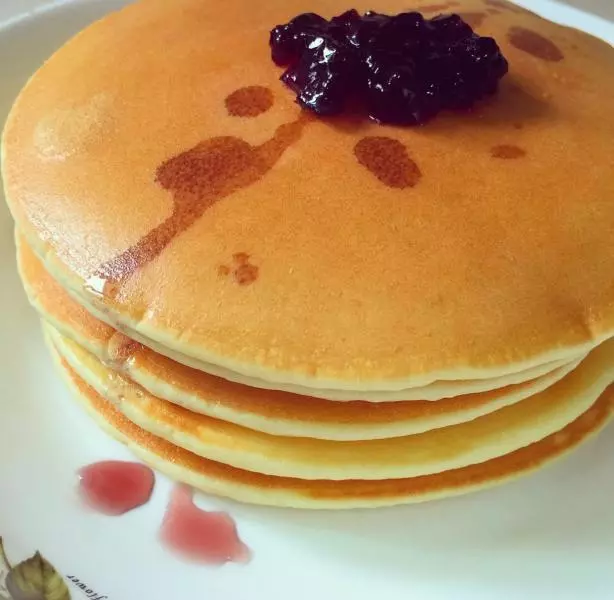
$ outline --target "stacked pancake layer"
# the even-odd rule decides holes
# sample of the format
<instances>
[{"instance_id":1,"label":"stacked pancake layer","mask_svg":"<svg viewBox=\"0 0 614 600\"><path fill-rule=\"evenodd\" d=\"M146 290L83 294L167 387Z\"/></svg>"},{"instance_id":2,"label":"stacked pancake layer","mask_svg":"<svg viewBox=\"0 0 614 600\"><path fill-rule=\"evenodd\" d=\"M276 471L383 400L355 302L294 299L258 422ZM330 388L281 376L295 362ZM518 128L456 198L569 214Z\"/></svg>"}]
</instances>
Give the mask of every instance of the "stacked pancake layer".
<instances>
[{"instance_id":1,"label":"stacked pancake layer","mask_svg":"<svg viewBox=\"0 0 614 600\"><path fill-rule=\"evenodd\" d=\"M223 6L197 0L145 0L106 17L69 42L34 75L16 101L2 137L2 169L7 200L16 222L19 269L28 298L42 319L45 337L62 377L97 422L154 467L206 491L256 503L311 508L372 507L455 495L515 478L561 456L607 424L614 406L614 254L610 245L614 223L614 122L608 100L614 97L613 48L576 31L564 29L503 1L475 0L445 3L501 45L512 66L497 95L468 114L445 114L421 129L384 127L366 121L317 119L300 112L269 59L266 30L301 12L341 13L349 7L336 0L269 0L254 17L245 0L226 0ZM397 174L412 164L412 183L393 185L379 167ZM382 11L408 10L405 1L388 0Z\"/></svg>"},{"instance_id":2,"label":"stacked pancake layer","mask_svg":"<svg viewBox=\"0 0 614 600\"><path fill-rule=\"evenodd\" d=\"M60 287L20 236L17 241L20 272L28 297L41 316L46 339L61 373L82 403L108 431L131 446L137 454L162 471L205 490L255 502L278 505L323 508L364 507L413 502L462 493L513 478L558 457L607 423L614 400L608 387L614 380L614 341L604 343L586 355L525 382L490 391L434 401L369 402L361 401L330 401L248 387L195 370L157 354L89 314Z\"/></svg>"}]
</instances>

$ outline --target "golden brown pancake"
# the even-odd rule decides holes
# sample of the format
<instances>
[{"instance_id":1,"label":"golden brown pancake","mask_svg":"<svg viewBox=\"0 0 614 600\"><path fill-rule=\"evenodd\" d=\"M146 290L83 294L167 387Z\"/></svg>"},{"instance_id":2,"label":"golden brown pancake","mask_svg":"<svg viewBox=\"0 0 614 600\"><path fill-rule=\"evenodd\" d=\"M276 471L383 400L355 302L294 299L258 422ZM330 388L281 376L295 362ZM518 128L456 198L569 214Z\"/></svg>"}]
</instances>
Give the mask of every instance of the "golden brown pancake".
<instances>
[{"instance_id":1,"label":"golden brown pancake","mask_svg":"<svg viewBox=\"0 0 614 600\"><path fill-rule=\"evenodd\" d=\"M487 461L525 447L559 431L590 408L614 379L614 340L594 350L576 370L548 390L516 404L472 421L419 434L380 440L356 441L335 441L273 436L188 411L151 395L135 384L108 368L77 344L46 325L56 350L80 378L113 404L129 419L141 428L174 444L206 458L247 470L271 475L313 479L347 480L352 479L376 480L421 476L455 469Z\"/></svg>"},{"instance_id":2,"label":"golden brown pancake","mask_svg":"<svg viewBox=\"0 0 614 600\"><path fill-rule=\"evenodd\" d=\"M378 481L353 480L343 481L309 480L264 475L243 470L202 458L146 432L134 424L76 375L49 344L58 368L76 397L95 421L110 434L125 444L141 459L174 479L182 481L206 492L253 503L287 507L318 509L365 508L417 502L452 496L487 488L531 472L562 456L605 426L611 417L614 400L614 391L610 387L589 410L562 430L536 443L494 460L464 468L421 477Z\"/></svg>"},{"instance_id":3,"label":"golden brown pancake","mask_svg":"<svg viewBox=\"0 0 614 600\"><path fill-rule=\"evenodd\" d=\"M397 128L349 118L319 119L302 114L269 57L268 29L306 10L330 16L348 8L338 0L269 0L254 12L246 0L227 0L222 4L192 0L147 0L110 15L72 39L33 76L17 100L3 132L2 167L8 203L20 229L60 284L131 337L146 340L154 349L206 371L236 373L244 378L314 388L374 392L402 390L440 380L489 379L557 360L573 360L614 334L614 254L610 248L614 223L614 116L612 112L614 51L607 44L524 11L489 11L485 0L463 0L454 10L470 14L480 33L494 36L511 62L498 94L469 113L446 113L422 128ZM406 188L391 187L368 167L379 143L401 145L422 176ZM382 0L377 10L395 13L412 7L406 0ZM236 111L236 103L242 96L250 109ZM372 6L359 0L359 11Z\"/></svg>"},{"instance_id":4,"label":"golden brown pancake","mask_svg":"<svg viewBox=\"0 0 614 600\"><path fill-rule=\"evenodd\" d=\"M263 390L233 383L177 363L128 338L92 316L78 304L53 280L27 245L18 236L18 261L20 273L29 299L44 319L65 336L73 340L106 364L119 370L154 395L179 405L191 411L275 435L294 436L339 440L362 440L393 437L418 433L471 420L520 401L542 391L560 380L578 365L578 360L537 379L490 392L463 395L445 400L378 403L366 402L334 402L282 392Z\"/></svg>"}]
</instances>

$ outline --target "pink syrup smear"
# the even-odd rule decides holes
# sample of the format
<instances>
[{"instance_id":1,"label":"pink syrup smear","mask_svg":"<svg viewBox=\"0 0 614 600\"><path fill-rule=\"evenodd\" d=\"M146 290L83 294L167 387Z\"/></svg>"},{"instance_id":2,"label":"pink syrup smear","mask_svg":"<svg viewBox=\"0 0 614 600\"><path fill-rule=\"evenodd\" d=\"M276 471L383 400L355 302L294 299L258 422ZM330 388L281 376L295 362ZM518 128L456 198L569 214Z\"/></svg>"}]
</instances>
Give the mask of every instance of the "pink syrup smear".
<instances>
[{"instance_id":1,"label":"pink syrup smear","mask_svg":"<svg viewBox=\"0 0 614 600\"><path fill-rule=\"evenodd\" d=\"M79 470L79 491L86 504L97 511L106 515L116 516L121 515L148 502L153 490L155 479L154 472L148 467L138 463L108 460L91 464Z\"/></svg>"},{"instance_id":2,"label":"pink syrup smear","mask_svg":"<svg viewBox=\"0 0 614 600\"><path fill-rule=\"evenodd\" d=\"M227 562L247 563L250 558L250 549L240 540L235 522L226 512L210 512L200 509L193 503L193 490L185 485L177 485L173 491L160 531L160 539L168 549L191 561L211 565L221 565Z\"/></svg>"}]
</instances>

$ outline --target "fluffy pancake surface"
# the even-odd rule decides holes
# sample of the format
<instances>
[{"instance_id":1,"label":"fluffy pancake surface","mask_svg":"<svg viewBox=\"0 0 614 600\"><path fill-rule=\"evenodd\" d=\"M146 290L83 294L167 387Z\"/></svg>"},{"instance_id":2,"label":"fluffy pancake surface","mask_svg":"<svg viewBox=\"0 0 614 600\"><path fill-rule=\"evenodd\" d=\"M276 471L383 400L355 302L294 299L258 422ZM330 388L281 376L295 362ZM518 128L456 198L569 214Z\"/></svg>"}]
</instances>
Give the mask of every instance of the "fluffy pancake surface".
<instances>
[{"instance_id":1,"label":"fluffy pancake surface","mask_svg":"<svg viewBox=\"0 0 614 600\"><path fill-rule=\"evenodd\" d=\"M335 0L272 0L259 8L256 19L243 0L229 0L221 6L195 0L149 0L129 7L88 28L52 57L31 80L16 103L3 136L3 171L8 201L21 230L57 280L85 305L105 314L110 323L204 370L226 369L247 378L305 387L378 393L428 385L434 381L493 378L557 360L572 361L614 333L613 271L614 189L611 158L614 144L614 118L607 99L614 98L613 49L587 36L542 20L528 12L505 10L492 14L481 0L467 0L454 9L484 15L478 31L497 38L512 66L499 94L470 115L445 115L421 129L386 128L366 122L312 120L302 123L275 163L261 178L215 201L190 228L177 235L159 255L102 297L99 269L171 217L179 196L157 178L161 165L211 139L230 136L253 149L284 136L300 114L268 56L267 33L272 26L306 10L332 15L348 8ZM363 138L384 135L402 143L423 174L415 188L390 189L357 162L353 149ZM247 84L270 88L273 108L253 120L227 114L224 99ZM546 59L513 43L519 28L556 47L561 60ZM238 260L249 260L256 280L242 286L234 275ZM497 158L494 147L516 145L526 153L515 161ZM392 12L409 9L406 2L387 0L377 9Z\"/></svg>"}]
</instances>

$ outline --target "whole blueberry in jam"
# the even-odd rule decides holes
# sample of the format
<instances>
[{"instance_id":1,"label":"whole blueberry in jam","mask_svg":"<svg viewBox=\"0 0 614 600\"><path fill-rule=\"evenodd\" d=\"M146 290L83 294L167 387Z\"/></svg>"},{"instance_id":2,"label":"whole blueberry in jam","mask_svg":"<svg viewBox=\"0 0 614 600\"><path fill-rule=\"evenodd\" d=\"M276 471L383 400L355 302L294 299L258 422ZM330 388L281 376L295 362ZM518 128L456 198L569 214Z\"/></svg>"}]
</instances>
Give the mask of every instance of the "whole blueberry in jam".
<instances>
[{"instance_id":1,"label":"whole blueberry in jam","mask_svg":"<svg viewBox=\"0 0 614 600\"><path fill-rule=\"evenodd\" d=\"M274 63L287 67L281 78L296 94L299 105L323 116L343 112L348 100L362 100L371 119L382 123L411 124L423 123L444 109L467 108L483 97L496 91L500 79L507 73L508 64L494 39L477 35L460 16L454 14L425 19L418 11L389 16L371 11L361 15L354 9L328 20L314 13L302 14L271 31L270 44Z\"/></svg>"}]
</instances>

